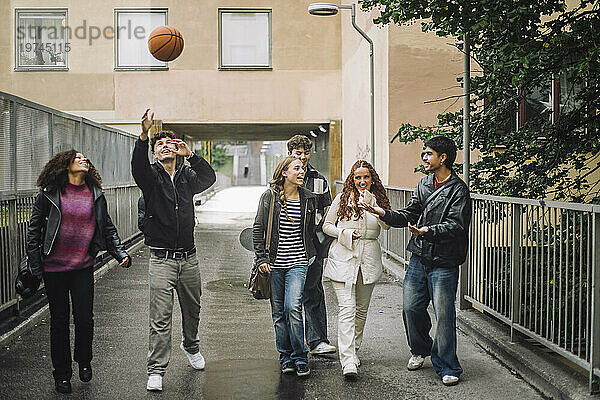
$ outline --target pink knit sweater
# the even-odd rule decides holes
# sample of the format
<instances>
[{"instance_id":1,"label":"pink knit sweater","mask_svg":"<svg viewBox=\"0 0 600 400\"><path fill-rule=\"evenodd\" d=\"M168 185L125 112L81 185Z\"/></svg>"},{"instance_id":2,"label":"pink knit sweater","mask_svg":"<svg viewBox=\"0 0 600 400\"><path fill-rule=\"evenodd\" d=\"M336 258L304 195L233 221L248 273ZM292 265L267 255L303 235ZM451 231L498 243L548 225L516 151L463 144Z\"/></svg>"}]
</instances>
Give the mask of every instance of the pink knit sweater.
<instances>
[{"instance_id":1,"label":"pink knit sweater","mask_svg":"<svg viewBox=\"0 0 600 400\"><path fill-rule=\"evenodd\" d=\"M96 260L88 254L88 249L93 237L95 229L95 220L93 204L93 194L86 184L77 186L68 183L64 194L60 194L61 222L52 251L44 260L44 272L58 272L82 269L92 266Z\"/></svg>"}]
</instances>

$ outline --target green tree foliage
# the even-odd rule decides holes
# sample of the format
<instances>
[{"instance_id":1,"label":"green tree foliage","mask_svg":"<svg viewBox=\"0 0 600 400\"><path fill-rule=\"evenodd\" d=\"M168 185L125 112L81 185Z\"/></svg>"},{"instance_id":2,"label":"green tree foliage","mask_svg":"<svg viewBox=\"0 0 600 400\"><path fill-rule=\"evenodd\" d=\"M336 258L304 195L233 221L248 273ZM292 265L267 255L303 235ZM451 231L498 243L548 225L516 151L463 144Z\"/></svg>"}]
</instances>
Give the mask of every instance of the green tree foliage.
<instances>
[{"instance_id":1,"label":"green tree foliage","mask_svg":"<svg viewBox=\"0 0 600 400\"><path fill-rule=\"evenodd\" d=\"M471 165L472 188L476 191L490 194L536 198L548 197L577 202L600 201L600 181L590 181L591 174L600 170L600 81L600 6L598 1L580 0L578 4L567 7L564 0L364 0L363 9L379 8L380 16L374 20L377 25L421 23L423 32L433 32L439 36L454 38L456 46L461 50L463 34L468 34L471 40L471 56L475 66L471 84L471 147L482 152L482 159ZM402 142L410 142L440 134L448 135L462 145L462 111L439 114L437 126L418 127L407 124L401 126L396 137ZM549 95L553 79L560 82L560 112L553 117ZM520 105L528 104L525 123L517 129L516 116ZM538 110L532 99L535 95L544 100L537 102Z\"/></svg>"},{"instance_id":2,"label":"green tree foliage","mask_svg":"<svg viewBox=\"0 0 600 400\"><path fill-rule=\"evenodd\" d=\"M232 156L227 156L227 152L225 147L219 146L215 146L213 149L212 156L211 165L215 169L219 170L223 167L224 167L227 162L228 158L232 158Z\"/></svg>"}]
</instances>

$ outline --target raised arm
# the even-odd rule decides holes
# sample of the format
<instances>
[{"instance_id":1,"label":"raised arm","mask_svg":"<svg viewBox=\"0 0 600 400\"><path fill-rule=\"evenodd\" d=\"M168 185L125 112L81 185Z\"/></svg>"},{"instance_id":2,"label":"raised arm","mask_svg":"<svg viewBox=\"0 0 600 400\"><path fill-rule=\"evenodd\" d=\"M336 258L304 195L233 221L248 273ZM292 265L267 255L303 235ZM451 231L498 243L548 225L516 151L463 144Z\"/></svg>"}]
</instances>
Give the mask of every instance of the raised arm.
<instances>
[{"instance_id":1,"label":"raised arm","mask_svg":"<svg viewBox=\"0 0 600 400\"><path fill-rule=\"evenodd\" d=\"M149 144L148 133L151 126L154 113L149 116L149 109L147 109L142 118L141 124L142 130L139 138L135 143L131 162L132 170L132 174L136 183L143 192L149 192L155 183L156 177L150 165L148 157L148 148Z\"/></svg>"},{"instance_id":2,"label":"raised arm","mask_svg":"<svg viewBox=\"0 0 600 400\"><path fill-rule=\"evenodd\" d=\"M194 193L199 193L207 189L216 182L216 175L214 170L208 162L204 158L192 153L192 155L188 158L191 168L188 172L189 176L188 177Z\"/></svg>"}]
</instances>

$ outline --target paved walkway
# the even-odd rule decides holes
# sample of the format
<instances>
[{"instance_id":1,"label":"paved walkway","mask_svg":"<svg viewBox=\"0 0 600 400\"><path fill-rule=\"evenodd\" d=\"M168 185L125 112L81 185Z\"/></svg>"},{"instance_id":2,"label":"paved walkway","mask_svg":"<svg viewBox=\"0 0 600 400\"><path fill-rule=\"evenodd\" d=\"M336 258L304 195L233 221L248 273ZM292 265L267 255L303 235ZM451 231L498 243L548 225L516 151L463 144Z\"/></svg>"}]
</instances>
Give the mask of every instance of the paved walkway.
<instances>
[{"instance_id":1,"label":"paved walkway","mask_svg":"<svg viewBox=\"0 0 600 400\"><path fill-rule=\"evenodd\" d=\"M203 276L203 293L200 334L201 350L207 361L205 371L193 371L178 346L181 336L181 320L178 305L174 309L172 359L164 379L164 392L159 394L149 393L145 390L146 370L148 297L147 280L148 250L144 247L133 253L134 265L128 270L113 267L97 281L95 299L94 380L82 384L74 373L72 398L99 399L127 399L150 398L179 399L420 399L530 399L541 398L539 394L485 353L463 334L458 335L458 352L465 371L458 386L446 387L441 384L428 359L423 370L408 372L405 367L409 354L401 318L401 286L385 276L375 288L360 355L362 363L359 380L355 382L344 382L336 355L310 358L311 376L307 379L280 375L268 302L253 299L245 287L252 257L238 242L237 234L243 227L251 225L258 197L265 188L229 188L218 194L196 211L200 223L195 234ZM45 320L8 347L0 350L0 399L50 399L64 397L54 392L49 351L49 324ZM335 344L337 311L335 296L330 285L326 283L330 338Z\"/></svg>"}]
</instances>

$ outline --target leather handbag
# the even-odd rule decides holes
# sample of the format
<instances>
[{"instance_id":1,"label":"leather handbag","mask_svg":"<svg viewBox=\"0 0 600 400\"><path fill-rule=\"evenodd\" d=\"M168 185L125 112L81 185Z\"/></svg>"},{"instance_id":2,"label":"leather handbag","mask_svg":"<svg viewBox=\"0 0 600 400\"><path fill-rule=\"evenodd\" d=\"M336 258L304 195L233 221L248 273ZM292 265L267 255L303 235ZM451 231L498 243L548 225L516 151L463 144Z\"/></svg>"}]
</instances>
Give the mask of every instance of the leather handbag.
<instances>
[{"instance_id":1,"label":"leather handbag","mask_svg":"<svg viewBox=\"0 0 600 400\"><path fill-rule=\"evenodd\" d=\"M41 281L42 280L32 274L31 269L28 262L28 257L24 256L20 262L17 276L15 280L15 288L17 293L23 298L28 298L34 295L38 291Z\"/></svg>"},{"instance_id":2,"label":"leather handbag","mask_svg":"<svg viewBox=\"0 0 600 400\"><path fill-rule=\"evenodd\" d=\"M248 286L249 289L255 299L270 299L271 295L270 278L271 278L269 273L263 273L259 271L257 258L255 256L253 263ZM272 229L272 222L274 210L274 199L275 195L273 191L271 193L271 199L269 209L269 214L267 226L266 241L265 248L268 255L269 253L270 244Z\"/></svg>"}]
</instances>

